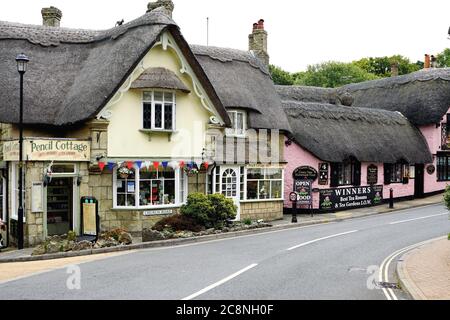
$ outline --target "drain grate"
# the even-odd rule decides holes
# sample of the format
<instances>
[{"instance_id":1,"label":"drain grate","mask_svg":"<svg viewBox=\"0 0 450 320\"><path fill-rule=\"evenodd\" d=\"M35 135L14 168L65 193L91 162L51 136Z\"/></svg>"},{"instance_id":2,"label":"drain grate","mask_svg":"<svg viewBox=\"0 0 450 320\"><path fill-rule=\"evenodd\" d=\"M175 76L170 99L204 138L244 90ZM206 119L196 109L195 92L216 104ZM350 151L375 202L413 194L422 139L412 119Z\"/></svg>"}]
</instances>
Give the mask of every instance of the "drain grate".
<instances>
[{"instance_id":1,"label":"drain grate","mask_svg":"<svg viewBox=\"0 0 450 320\"><path fill-rule=\"evenodd\" d=\"M393 289L398 290L400 289L399 285L395 283L381 282L377 282L377 286L381 288L388 289Z\"/></svg>"}]
</instances>

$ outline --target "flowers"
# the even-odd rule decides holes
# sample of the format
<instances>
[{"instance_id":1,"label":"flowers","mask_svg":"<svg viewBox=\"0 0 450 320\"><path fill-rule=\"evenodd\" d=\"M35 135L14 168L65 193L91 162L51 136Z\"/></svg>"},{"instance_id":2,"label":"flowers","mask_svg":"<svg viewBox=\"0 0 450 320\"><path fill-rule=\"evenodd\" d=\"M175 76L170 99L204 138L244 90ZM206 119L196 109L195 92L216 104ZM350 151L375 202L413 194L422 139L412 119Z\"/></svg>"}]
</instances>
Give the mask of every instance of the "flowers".
<instances>
[{"instance_id":1,"label":"flowers","mask_svg":"<svg viewBox=\"0 0 450 320\"><path fill-rule=\"evenodd\" d=\"M184 172L189 176L193 176L200 173L199 172L199 171L197 167L195 166L188 166L184 167Z\"/></svg>"},{"instance_id":2,"label":"flowers","mask_svg":"<svg viewBox=\"0 0 450 320\"><path fill-rule=\"evenodd\" d=\"M118 172L121 177L122 178L126 178L131 174L134 172L132 170L127 168L128 167L120 167L118 170Z\"/></svg>"}]
</instances>

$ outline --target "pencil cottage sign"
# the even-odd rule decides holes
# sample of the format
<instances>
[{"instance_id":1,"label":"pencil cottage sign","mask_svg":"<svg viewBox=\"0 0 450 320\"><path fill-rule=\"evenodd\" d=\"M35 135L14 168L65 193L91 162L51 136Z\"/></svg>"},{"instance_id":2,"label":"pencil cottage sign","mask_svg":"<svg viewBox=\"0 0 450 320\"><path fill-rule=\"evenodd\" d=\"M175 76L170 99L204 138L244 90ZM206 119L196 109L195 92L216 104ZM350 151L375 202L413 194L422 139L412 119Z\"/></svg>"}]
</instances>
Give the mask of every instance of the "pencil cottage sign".
<instances>
[{"instance_id":1,"label":"pencil cottage sign","mask_svg":"<svg viewBox=\"0 0 450 320\"><path fill-rule=\"evenodd\" d=\"M90 142L88 141L71 140L45 139L37 139L35 140L24 140L23 144L24 155L24 159L28 161L90 161ZM16 141L8 141L3 144L3 153L5 161L19 161L19 142L15 140Z\"/></svg>"}]
</instances>

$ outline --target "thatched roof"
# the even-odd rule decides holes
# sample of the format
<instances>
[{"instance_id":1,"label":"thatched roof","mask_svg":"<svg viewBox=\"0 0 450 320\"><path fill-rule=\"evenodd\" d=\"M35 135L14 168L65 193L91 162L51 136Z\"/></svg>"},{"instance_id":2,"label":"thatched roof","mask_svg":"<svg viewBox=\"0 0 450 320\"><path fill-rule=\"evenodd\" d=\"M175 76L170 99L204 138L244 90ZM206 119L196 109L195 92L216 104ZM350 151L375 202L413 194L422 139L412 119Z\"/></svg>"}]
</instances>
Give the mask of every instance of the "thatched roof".
<instances>
[{"instance_id":1,"label":"thatched roof","mask_svg":"<svg viewBox=\"0 0 450 320\"><path fill-rule=\"evenodd\" d=\"M0 122L9 123L17 123L19 119L19 78L14 60L17 54L23 52L29 56L30 60L28 71L25 75L24 92L24 123L29 124L63 126L81 122L96 116L121 86L137 65L158 39L162 32L169 31L175 39L219 113L227 125L231 123L224 107L175 23L168 17L163 9L156 9L129 23L104 31L78 30L0 22Z\"/></svg>"},{"instance_id":2,"label":"thatched roof","mask_svg":"<svg viewBox=\"0 0 450 320\"><path fill-rule=\"evenodd\" d=\"M410 163L430 163L432 159L426 141L419 131L404 117L399 113L390 111L348 107L320 102L310 102L290 100L282 102L293 132L293 138L301 146L323 161L336 162L341 162L353 156L361 162L394 163L401 160L405 160Z\"/></svg>"},{"instance_id":3,"label":"thatched roof","mask_svg":"<svg viewBox=\"0 0 450 320\"><path fill-rule=\"evenodd\" d=\"M338 95L348 93L354 98L353 106L357 107L381 109L401 112L405 116L414 124L418 126L439 123L450 107L450 68L432 68L422 70L411 74L371 81L355 84L347 85L337 90Z\"/></svg>"},{"instance_id":4,"label":"thatched roof","mask_svg":"<svg viewBox=\"0 0 450 320\"><path fill-rule=\"evenodd\" d=\"M180 90L188 94L190 91L186 85L180 80L174 72L165 68L150 68L145 71L132 83L131 88L134 89L157 88L176 90Z\"/></svg>"},{"instance_id":5,"label":"thatched roof","mask_svg":"<svg viewBox=\"0 0 450 320\"><path fill-rule=\"evenodd\" d=\"M276 91L273 82L265 65L256 57L250 52L232 49L200 46L191 46L192 50L199 61L216 90L223 104L227 108L240 108L247 109L249 113L249 124L251 128L278 129L290 132L290 127L282 108L281 100Z\"/></svg>"}]
</instances>

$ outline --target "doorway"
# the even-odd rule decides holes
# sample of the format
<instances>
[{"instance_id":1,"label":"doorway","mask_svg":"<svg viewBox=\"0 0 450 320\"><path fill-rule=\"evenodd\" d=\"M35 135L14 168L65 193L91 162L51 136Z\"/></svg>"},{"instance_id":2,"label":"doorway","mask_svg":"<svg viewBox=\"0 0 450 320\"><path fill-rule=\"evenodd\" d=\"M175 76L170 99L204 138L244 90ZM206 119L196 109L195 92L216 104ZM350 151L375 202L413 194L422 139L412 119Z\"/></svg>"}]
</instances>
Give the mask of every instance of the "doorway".
<instances>
[{"instance_id":1,"label":"doorway","mask_svg":"<svg viewBox=\"0 0 450 320\"><path fill-rule=\"evenodd\" d=\"M227 198L232 199L237 208L236 222L240 220L240 193L241 195L240 167L220 167L220 190L223 195Z\"/></svg>"},{"instance_id":2,"label":"doorway","mask_svg":"<svg viewBox=\"0 0 450 320\"><path fill-rule=\"evenodd\" d=\"M418 198L423 198L424 196L424 165L422 164L416 164L415 167L415 197Z\"/></svg>"},{"instance_id":3,"label":"doorway","mask_svg":"<svg viewBox=\"0 0 450 320\"><path fill-rule=\"evenodd\" d=\"M47 235L49 236L66 234L71 230L73 230L74 221L73 220L73 178L67 177L62 177L58 178L53 178L47 186Z\"/></svg>"}]
</instances>

